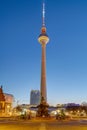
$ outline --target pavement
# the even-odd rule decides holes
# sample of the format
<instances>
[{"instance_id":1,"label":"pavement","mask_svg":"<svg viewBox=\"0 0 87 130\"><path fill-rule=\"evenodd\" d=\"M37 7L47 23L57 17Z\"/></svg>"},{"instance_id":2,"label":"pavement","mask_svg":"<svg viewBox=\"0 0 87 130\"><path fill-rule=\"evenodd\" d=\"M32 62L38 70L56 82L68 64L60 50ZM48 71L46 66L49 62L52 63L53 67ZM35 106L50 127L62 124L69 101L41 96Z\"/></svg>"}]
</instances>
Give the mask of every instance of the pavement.
<instances>
[{"instance_id":1,"label":"pavement","mask_svg":"<svg viewBox=\"0 0 87 130\"><path fill-rule=\"evenodd\" d=\"M50 119L52 120L48 119L50 120L46 119L37 119L39 120L32 118L34 119L28 120L23 120L25 119L20 120L18 119L4 118L0 118L0 130L11 130L9 129L14 130L87 130L87 119L83 119L75 120L77 119L69 120L60 120Z\"/></svg>"}]
</instances>

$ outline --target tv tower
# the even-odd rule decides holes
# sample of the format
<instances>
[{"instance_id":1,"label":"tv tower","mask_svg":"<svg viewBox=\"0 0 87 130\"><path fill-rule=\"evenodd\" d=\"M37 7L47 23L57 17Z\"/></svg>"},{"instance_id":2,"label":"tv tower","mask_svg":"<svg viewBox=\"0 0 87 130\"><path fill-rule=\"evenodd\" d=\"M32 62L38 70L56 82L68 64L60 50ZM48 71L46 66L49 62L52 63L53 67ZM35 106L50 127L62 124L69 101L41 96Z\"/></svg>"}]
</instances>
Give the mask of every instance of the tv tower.
<instances>
[{"instance_id":1,"label":"tv tower","mask_svg":"<svg viewBox=\"0 0 87 130\"><path fill-rule=\"evenodd\" d=\"M46 84L46 45L49 41L49 38L47 34L46 33L45 19L45 4L43 1L42 15L42 21L41 34L39 35L38 40L41 45L42 49L42 53L41 66L41 87L40 85L41 98L43 98L47 103L47 97Z\"/></svg>"}]
</instances>

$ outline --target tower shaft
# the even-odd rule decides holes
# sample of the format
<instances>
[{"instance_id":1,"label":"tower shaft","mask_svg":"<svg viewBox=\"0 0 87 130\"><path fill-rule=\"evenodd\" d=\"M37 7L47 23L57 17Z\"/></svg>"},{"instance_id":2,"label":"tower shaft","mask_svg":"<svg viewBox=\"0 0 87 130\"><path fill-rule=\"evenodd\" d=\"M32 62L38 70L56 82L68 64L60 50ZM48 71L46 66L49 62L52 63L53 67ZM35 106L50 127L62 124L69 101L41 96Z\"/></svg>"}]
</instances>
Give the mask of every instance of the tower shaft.
<instances>
[{"instance_id":1,"label":"tower shaft","mask_svg":"<svg viewBox=\"0 0 87 130\"><path fill-rule=\"evenodd\" d=\"M41 98L42 96L45 100L46 101L47 101L47 97L46 88L46 45L43 41L42 46L42 55L41 68Z\"/></svg>"}]
</instances>

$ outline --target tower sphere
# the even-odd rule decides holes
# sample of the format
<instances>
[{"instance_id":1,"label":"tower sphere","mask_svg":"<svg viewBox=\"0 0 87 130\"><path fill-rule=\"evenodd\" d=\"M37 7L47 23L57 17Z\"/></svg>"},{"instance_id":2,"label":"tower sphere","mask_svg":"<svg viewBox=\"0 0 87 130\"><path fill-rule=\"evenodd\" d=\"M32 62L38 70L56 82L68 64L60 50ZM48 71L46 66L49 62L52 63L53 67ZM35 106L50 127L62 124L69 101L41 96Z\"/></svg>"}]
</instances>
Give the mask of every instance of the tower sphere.
<instances>
[{"instance_id":1,"label":"tower sphere","mask_svg":"<svg viewBox=\"0 0 87 130\"><path fill-rule=\"evenodd\" d=\"M47 34L46 33L46 27L42 27L41 29L41 33L38 38L39 43L44 44L42 43L47 44L49 42L49 38Z\"/></svg>"}]
</instances>

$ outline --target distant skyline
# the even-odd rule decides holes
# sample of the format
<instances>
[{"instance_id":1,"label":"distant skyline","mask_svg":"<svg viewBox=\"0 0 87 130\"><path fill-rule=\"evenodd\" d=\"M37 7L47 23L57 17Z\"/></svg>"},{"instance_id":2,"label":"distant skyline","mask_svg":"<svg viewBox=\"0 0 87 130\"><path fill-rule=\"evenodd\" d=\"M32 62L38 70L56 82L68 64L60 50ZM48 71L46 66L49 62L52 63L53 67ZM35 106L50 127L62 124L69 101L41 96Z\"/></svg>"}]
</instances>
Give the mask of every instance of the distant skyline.
<instances>
[{"instance_id":1,"label":"distant skyline","mask_svg":"<svg viewBox=\"0 0 87 130\"><path fill-rule=\"evenodd\" d=\"M47 33L51 41L47 44L46 51L46 59L47 91L47 95L48 103L55 105L61 103L70 103L68 102L82 103L83 101L87 101L87 0L55 0L55 1L45 0L46 8L46 23ZM42 4L43 0L7 0L0 0L0 85L2 85L4 93L9 93L14 95L16 102L23 103L30 103L30 91L35 89L36 90L40 90L41 62L41 46L38 42L38 38L42 24Z\"/></svg>"}]
</instances>

